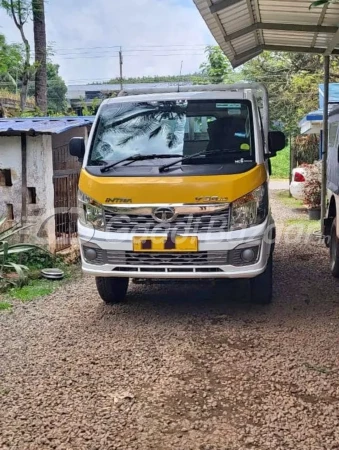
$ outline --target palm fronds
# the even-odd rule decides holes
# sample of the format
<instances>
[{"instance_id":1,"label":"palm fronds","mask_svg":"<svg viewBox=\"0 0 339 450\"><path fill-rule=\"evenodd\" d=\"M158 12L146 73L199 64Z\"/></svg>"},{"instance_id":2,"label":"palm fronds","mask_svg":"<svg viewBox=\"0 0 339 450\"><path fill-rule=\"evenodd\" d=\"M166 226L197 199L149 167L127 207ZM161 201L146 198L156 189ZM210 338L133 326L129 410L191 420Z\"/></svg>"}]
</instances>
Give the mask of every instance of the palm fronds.
<instances>
[{"instance_id":1,"label":"palm fronds","mask_svg":"<svg viewBox=\"0 0 339 450\"><path fill-rule=\"evenodd\" d=\"M101 157L106 158L113 153L120 147L124 147L132 141L138 139L145 137L151 140L161 136L162 134L164 143L171 150L180 143L181 136L184 131L187 103L180 103L173 101L166 101L164 102L151 102L127 103L122 103L112 111L112 108L104 109L99 124L96 143L97 142L95 153Z\"/></svg>"},{"instance_id":2,"label":"palm fronds","mask_svg":"<svg viewBox=\"0 0 339 450\"><path fill-rule=\"evenodd\" d=\"M309 9L315 8L316 7L320 7L326 5L328 5L330 3L336 3L336 1L326 0L316 0L310 4Z\"/></svg>"}]
</instances>

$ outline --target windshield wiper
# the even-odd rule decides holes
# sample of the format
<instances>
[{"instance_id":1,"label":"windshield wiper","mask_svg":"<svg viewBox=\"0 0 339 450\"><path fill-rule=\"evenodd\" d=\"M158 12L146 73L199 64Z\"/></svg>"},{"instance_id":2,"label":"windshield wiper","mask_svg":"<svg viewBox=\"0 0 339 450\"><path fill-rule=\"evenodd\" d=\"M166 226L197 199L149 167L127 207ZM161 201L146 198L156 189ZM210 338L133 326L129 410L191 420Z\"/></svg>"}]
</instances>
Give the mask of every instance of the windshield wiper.
<instances>
[{"instance_id":1,"label":"windshield wiper","mask_svg":"<svg viewBox=\"0 0 339 450\"><path fill-rule=\"evenodd\" d=\"M104 160L95 160L97 161L93 160L95 161L89 161L91 162L87 164L89 165L96 166L104 166L108 165L108 162Z\"/></svg>"},{"instance_id":2,"label":"windshield wiper","mask_svg":"<svg viewBox=\"0 0 339 450\"><path fill-rule=\"evenodd\" d=\"M177 157L181 159L182 155L176 154L152 154L144 155L140 154L136 154L129 157L123 159L114 163L101 168L101 172L104 173L109 171L113 168L125 162L128 164L124 164L124 167L129 165L135 162L140 161L156 159Z\"/></svg>"},{"instance_id":3,"label":"windshield wiper","mask_svg":"<svg viewBox=\"0 0 339 450\"><path fill-rule=\"evenodd\" d=\"M122 163L128 161L133 161L133 162L139 159L141 156L140 154L136 154L131 156L130 156L114 163L108 165L100 169L102 173L108 172L109 170Z\"/></svg>"},{"instance_id":4,"label":"windshield wiper","mask_svg":"<svg viewBox=\"0 0 339 450\"><path fill-rule=\"evenodd\" d=\"M199 157L200 156L206 156L220 153L224 150L217 149L213 149L215 150L204 151L200 152L190 155L183 157L180 159L172 163L165 165L159 167L159 172L161 173L166 171L171 167L181 162Z\"/></svg>"}]
</instances>

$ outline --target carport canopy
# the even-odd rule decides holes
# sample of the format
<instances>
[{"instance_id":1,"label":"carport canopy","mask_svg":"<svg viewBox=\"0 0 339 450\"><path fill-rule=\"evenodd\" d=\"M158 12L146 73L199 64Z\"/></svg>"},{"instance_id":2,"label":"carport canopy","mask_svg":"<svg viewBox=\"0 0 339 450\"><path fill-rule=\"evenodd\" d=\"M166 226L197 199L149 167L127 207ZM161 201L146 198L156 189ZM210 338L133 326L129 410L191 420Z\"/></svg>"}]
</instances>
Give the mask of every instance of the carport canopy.
<instances>
[{"instance_id":1,"label":"carport canopy","mask_svg":"<svg viewBox=\"0 0 339 450\"><path fill-rule=\"evenodd\" d=\"M324 219L326 215L326 198L328 135L328 112L329 76L330 54L339 54L339 3L328 3L323 6L310 9L311 0L193 0L215 39L230 61L234 68L250 60L264 51L314 53L324 55L324 102L323 125L321 217L322 233L324 229Z\"/></svg>"},{"instance_id":2,"label":"carport canopy","mask_svg":"<svg viewBox=\"0 0 339 450\"><path fill-rule=\"evenodd\" d=\"M230 61L234 68L258 55L264 50L275 51L298 52L314 53L327 55L334 54L339 54L339 4L333 3L320 7L309 9L311 0L193 0L215 39Z\"/></svg>"}]
</instances>

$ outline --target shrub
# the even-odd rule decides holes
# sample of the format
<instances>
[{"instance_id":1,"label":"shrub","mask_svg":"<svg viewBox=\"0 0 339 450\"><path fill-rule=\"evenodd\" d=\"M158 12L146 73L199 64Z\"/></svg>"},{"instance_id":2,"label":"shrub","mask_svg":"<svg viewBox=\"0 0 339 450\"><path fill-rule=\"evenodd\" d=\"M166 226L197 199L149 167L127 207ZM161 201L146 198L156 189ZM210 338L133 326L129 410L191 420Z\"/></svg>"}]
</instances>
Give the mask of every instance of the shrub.
<instances>
[{"instance_id":1,"label":"shrub","mask_svg":"<svg viewBox=\"0 0 339 450\"><path fill-rule=\"evenodd\" d=\"M310 165L304 165L306 172L306 180L304 184L304 202L306 206L310 209L319 208L321 204L321 176L322 172L321 167L321 162L317 162Z\"/></svg>"},{"instance_id":2,"label":"shrub","mask_svg":"<svg viewBox=\"0 0 339 450\"><path fill-rule=\"evenodd\" d=\"M297 161L299 165L302 163L312 164L312 162L318 158L319 152L319 136L312 134L310 135L304 135L296 136L294 141L295 155Z\"/></svg>"},{"instance_id":3,"label":"shrub","mask_svg":"<svg viewBox=\"0 0 339 450\"><path fill-rule=\"evenodd\" d=\"M11 237L28 227L22 227L19 225L15 225L3 231L0 231L0 283L3 287L9 284L22 286L27 278L28 268L24 265L9 260L12 255L17 255L28 252L35 249L39 249L38 246L30 244L10 244L9 242ZM7 219L3 218L0 221L0 230L2 230ZM15 277L10 275L14 273Z\"/></svg>"}]
</instances>

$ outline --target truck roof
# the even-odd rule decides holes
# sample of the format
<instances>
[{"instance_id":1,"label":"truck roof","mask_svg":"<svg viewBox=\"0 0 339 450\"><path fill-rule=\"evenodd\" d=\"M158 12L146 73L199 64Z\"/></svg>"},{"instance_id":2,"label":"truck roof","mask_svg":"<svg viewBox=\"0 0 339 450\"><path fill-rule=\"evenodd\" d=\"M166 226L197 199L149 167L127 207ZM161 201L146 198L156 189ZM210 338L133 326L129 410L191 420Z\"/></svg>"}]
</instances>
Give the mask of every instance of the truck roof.
<instances>
[{"instance_id":1,"label":"truck roof","mask_svg":"<svg viewBox=\"0 0 339 450\"><path fill-rule=\"evenodd\" d=\"M118 97L111 99L105 100L103 104L117 103L138 101L138 102L154 100L154 101L173 100L181 100L220 99L241 99L248 98L247 92L251 91L255 95L256 92L265 89L263 85L256 83L241 83L243 84L223 85L207 85L179 86L181 85L170 87L138 89L130 89L125 91L121 91Z\"/></svg>"},{"instance_id":2,"label":"truck roof","mask_svg":"<svg viewBox=\"0 0 339 450\"><path fill-rule=\"evenodd\" d=\"M108 104L130 102L158 101L173 100L200 100L207 99L211 100L216 99L244 99L244 92L227 92L223 91L215 92L192 92L170 93L157 93L134 95L122 96L111 99L108 99L103 102L103 104Z\"/></svg>"}]
</instances>

